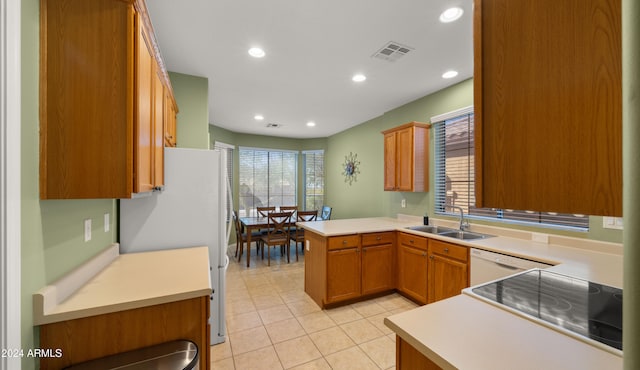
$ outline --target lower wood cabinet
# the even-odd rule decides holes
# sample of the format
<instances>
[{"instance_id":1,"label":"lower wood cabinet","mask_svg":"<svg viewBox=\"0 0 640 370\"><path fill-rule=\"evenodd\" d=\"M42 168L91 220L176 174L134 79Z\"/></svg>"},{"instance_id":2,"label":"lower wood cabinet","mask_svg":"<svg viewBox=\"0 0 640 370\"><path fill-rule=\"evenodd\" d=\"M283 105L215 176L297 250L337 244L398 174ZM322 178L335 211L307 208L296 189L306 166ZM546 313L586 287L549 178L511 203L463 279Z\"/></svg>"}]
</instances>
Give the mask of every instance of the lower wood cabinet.
<instances>
[{"instance_id":1,"label":"lower wood cabinet","mask_svg":"<svg viewBox=\"0 0 640 370\"><path fill-rule=\"evenodd\" d=\"M387 291L392 291L395 287L395 232L372 233L330 237L326 237L307 231L305 235L305 292L320 306L353 300L370 295Z\"/></svg>"},{"instance_id":2,"label":"lower wood cabinet","mask_svg":"<svg viewBox=\"0 0 640 370\"><path fill-rule=\"evenodd\" d=\"M398 240L397 258L398 264L397 269L398 273L397 284L398 291L418 303L423 304L427 304L427 283L428 279L427 272L427 254L428 238L418 236L411 234L399 233Z\"/></svg>"},{"instance_id":3,"label":"lower wood cabinet","mask_svg":"<svg viewBox=\"0 0 640 370\"><path fill-rule=\"evenodd\" d=\"M398 258L397 290L421 305L434 302L460 294L461 290L469 286L469 270L468 266L469 252L467 247L406 233L399 233L397 254Z\"/></svg>"},{"instance_id":4,"label":"lower wood cabinet","mask_svg":"<svg viewBox=\"0 0 640 370\"><path fill-rule=\"evenodd\" d=\"M428 255L429 253L428 272L428 288L427 303L431 303L460 294L461 290L469 286L469 270L468 266L469 254L469 248L432 239L429 242Z\"/></svg>"},{"instance_id":5,"label":"lower wood cabinet","mask_svg":"<svg viewBox=\"0 0 640 370\"><path fill-rule=\"evenodd\" d=\"M47 324L40 326L40 348L62 349L63 357L45 357L40 359L40 369L61 369L78 363L174 340L190 340L198 346L200 370L210 369L209 349L210 345L210 333L208 325L210 300L208 296L194 298L128 310Z\"/></svg>"},{"instance_id":6,"label":"lower wood cabinet","mask_svg":"<svg viewBox=\"0 0 640 370\"><path fill-rule=\"evenodd\" d=\"M327 292L326 303L332 303L360 297L360 283L361 279L360 266L360 253L359 246L355 248L351 248L329 251L327 254Z\"/></svg>"},{"instance_id":7,"label":"lower wood cabinet","mask_svg":"<svg viewBox=\"0 0 640 370\"><path fill-rule=\"evenodd\" d=\"M366 297L376 294L395 290L420 304L427 304L459 294L461 290L469 286L469 251L467 247L441 241L408 233L398 232L369 233L330 237L325 237L307 230L305 234L305 292L321 307Z\"/></svg>"},{"instance_id":8,"label":"lower wood cabinet","mask_svg":"<svg viewBox=\"0 0 640 370\"><path fill-rule=\"evenodd\" d=\"M421 353L407 342L398 336L396 336L396 369L401 370L412 370L416 369L429 370L440 370L440 367Z\"/></svg>"}]
</instances>

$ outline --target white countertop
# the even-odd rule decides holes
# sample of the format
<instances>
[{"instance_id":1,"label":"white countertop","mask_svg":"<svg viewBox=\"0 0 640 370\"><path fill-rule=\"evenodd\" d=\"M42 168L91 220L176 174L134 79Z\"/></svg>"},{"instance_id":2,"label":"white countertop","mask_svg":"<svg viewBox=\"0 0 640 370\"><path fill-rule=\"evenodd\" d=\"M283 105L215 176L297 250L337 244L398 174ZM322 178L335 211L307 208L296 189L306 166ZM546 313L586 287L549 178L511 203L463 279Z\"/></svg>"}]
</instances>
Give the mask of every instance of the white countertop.
<instances>
[{"instance_id":1,"label":"white countertop","mask_svg":"<svg viewBox=\"0 0 640 370\"><path fill-rule=\"evenodd\" d=\"M196 247L116 255L113 260L100 271L90 275L89 281L73 281L83 279L82 275L73 272L68 276L34 294L34 325L39 325L160 304L204 296L211 294L211 284L209 270L208 247ZM63 297L61 302L56 302L55 294L65 289L62 285L70 283L80 287L67 298ZM50 294L52 298L47 298Z\"/></svg>"},{"instance_id":2,"label":"white countertop","mask_svg":"<svg viewBox=\"0 0 640 370\"><path fill-rule=\"evenodd\" d=\"M618 356L472 297L462 294L455 297L420 307L410 311L388 317L384 323L422 353L443 368L479 369L622 369L622 358ZM421 217L404 217L399 219L387 218L370 218L299 223L301 227L327 237L348 234L397 230L477 248L548 263L555 265L548 270L616 287L622 288L623 245L585 239L557 236L489 226L471 225L471 231L497 235L490 238L464 241L406 229L407 227L421 224ZM431 219L434 225L457 228L457 223L445 220Z\"/></svg>"}]
</instances>

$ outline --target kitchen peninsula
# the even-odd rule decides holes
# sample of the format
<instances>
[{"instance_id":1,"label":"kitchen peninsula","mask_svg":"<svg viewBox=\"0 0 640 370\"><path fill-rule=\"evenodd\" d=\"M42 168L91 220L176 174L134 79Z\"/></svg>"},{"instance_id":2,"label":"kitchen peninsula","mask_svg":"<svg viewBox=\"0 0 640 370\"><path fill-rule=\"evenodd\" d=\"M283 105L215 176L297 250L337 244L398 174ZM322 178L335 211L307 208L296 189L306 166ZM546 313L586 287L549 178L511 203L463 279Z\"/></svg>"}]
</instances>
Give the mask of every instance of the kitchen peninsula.
<instances>
[{"instance_id":1,"label":"kitchen peninsula","mask_svg":"<svg viewBox=\"0 0 640 370\"><path fill-rule=\"evenodd\" d=\"M386 318L384 323L397 334L397 369L415 366L433 366L433 368L462 369L518 368L523 369L553 368L610 369L622 368L622 357L528 320L466 294L462 294ZM305 229L305 291L321 306L330 306L370 297L360 289L365 280L363 250L369 236L391 238L392 251L393 285L378 294L398 289L398 275L404 268L397 257L398 235L414 235L463 247L472 247L552 264L548 270L615 287L622 288L622 248L620 244L549 235L547 243L533 241L533 233L517 230L477 225L472 225L472 231L490 233L497 237L467 241L406 229L421 223L421 217L399 216L399 218L376 218L309 222L297 224ZM350 285L354 293L336 299L331 290L330 276L335 270L331 268L329 253L341 250L331 240L339 241L338 246L351 247L356 256L343 263L338 270L348 275L357 282ZM436 225L456 227L455 222L431 219ZM356 268L349 270L344 267L350 263L355 263Z\"/></svg>"}]
</instances>

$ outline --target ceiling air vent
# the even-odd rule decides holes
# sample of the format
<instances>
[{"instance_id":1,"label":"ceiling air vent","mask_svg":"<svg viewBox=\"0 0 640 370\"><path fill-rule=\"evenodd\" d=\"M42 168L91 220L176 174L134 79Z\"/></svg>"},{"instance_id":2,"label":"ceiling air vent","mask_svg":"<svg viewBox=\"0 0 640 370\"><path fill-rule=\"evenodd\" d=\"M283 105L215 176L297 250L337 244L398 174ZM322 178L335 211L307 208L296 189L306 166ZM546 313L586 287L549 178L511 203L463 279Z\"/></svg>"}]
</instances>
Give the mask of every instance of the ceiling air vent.
<instances>
[{"instance_id":1,"label":"ceiling air vent","mask_svg":"<svg viewBox=\"0 0 640 370\"><path fill-rule=\"evenodd\" d=\"M267 123L266 126L268 128L277 128L281 127L281 124L275 123Z\"/></svg>"},{"instance_id":2,"label":"ceiling air vent","mask_svg":"<svg viewBox=\"0 0 640 370\"><path fill-rule=\"evenodd\" d=\"M391 41L386 44L372 55L372 57L393 62L402 57L414 49L414 48L395 42Z\"/></svg>"}]
</instances>

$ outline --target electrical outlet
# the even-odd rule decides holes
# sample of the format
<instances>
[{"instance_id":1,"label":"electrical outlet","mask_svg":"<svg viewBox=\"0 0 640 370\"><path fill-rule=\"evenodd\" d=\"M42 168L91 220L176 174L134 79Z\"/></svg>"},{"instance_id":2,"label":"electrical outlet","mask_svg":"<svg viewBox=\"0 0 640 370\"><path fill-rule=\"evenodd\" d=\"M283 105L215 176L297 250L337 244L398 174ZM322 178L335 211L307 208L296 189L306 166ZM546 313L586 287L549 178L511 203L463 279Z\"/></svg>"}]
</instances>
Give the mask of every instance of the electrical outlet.
<instances>
[{"instance_id":1,"label":"electrical outlet","mask_svg":"<svg viewBox=\"0 0 640 370\"><path fill-rule=\"evenodd\" d=\"M110 215L109 213L105 213L104 216L104 232L109 232L110 230Z\"/></svg>"},{"instance_id":2,"label":"electrical outlet","mask_svg":"<svg viewBox=\"0 0 640 370\"><path fill-rule=\"evenodd\" d=\"M603 228L608 229L615 229L622 230L623 228L623 220L622 218L610 217L603 217Z\"/></svg>"},{"instance_id":3,"label":"electrical outlet","mask_svg":"<svg viewBox=\"0 0 640 370\"><path fill-rule=\"evenodd\" d=\"M401 206L402 208L406 208L406 199L402 199L401 202Z\"/></svg>"},{"instance_id":4,"label":"electrical outlet","mask_svg":"<svg viewBox=\"0 0 640 370\"><path fill-rule=\"evenodd\" d=\"M91 240L91 236L92 220L90 219L85 219L84 222L84 241L87 242Z\"/></svg>"}]
</instances>

